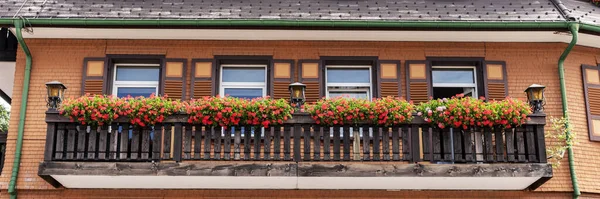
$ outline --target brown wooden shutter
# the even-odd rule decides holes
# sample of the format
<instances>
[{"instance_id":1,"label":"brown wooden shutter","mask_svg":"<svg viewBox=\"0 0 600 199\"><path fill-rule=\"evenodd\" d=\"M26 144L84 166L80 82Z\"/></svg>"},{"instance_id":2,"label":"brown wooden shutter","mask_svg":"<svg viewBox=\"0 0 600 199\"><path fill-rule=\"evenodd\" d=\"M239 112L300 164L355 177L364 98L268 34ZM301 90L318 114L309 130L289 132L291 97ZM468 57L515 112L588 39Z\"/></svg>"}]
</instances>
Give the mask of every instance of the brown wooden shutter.
<instances>
[{"instance_id":1,"label":"brown wooden shutter","mask_svg":"<svg viewBox=\"0 0 600 199\"><path fill-rule=\"evenodd\" d=\"M600 141L600 78L599 67L597 66L582 65L582 72L583 82L585 94L586 104L588 123L588 128L589 136L591 141Z\"/></svg>"},{"instance_id":2,"label":"brown wooden shutter","mask_svg":"<svg viewBox=\"0 0 600 199\"><path fill-rule=\"evenodd\" d=\"M407 90L407 100L412 101L416 104L421 102L425 102L429 100L430 96L432 96L431 80L431 72L430 67L427 61L418 61L410 60L405 63L406 68Z\"/></svg>"},{"instance_id":3,"label":"brown wooden shutter","mask_svg":"<svg viewBox=\"0 0 600 199\"><path fill-rule=\"evenodd\" d=\"M506 68L506 63L502 61L485 61L484 63L483 70L484 82L485 98L489 100L501 100L505 99L508 95L507 75Z\"/></svg>"},{"instance_id":4,"label":"brown wooden shutter","mask_svg":"<svg viewBox=\"0 0 600 199\"><path fill-rule=\"evenodd\" d=\"M322 89L324 85L321 85L322 79L322 69L320 60L299 60L298 64L299 68L299 73L298 77L300 82L306 85L306 90L305 94L306 98L306 102L315 102L321 98L324 94Z\"/></svg>"},{"instance_id":5,"label":"brown wooden shutter","mask_svg":"<svg viewBox=\"0 0 600 199\"><path fill-rule=\"evenodd\" d=\"M379 83L378 88L378 96L381 97L393 96L394 97L402 97L401 78L400 61L386 60L380 60L378 64L377 74L377 78Z\"/></svg>"},{"instance_id":6,"label":"brown wooden shutter","mask_svg":"<svg viewBox=\"0 0 600 199\"><path fill-rule=\"evenodd\" d=\"M162 92L160 93L166 94L169 98L174 99L179 99L184 100L186 92L186 83L185 79L187 67L187 59L175 59L171 58L165 60L164 67L162 71L163 84L161 88Z\"/></svg>"},{"instance_id":7,"label":"brown wooden shutter","mask_svg":"<svg viewBox=\"0 0 600 199\"><path fill-rule=\"evenodd\" d=\"M98 95L107 94L107 83L110 82L108 79L107 59L105 58L84 58L82 78L81 94L85 95L86 93Z\"/></svg>"},{"instance_id":8,"label":"brown wooden shutter","mask_svg":"<svg viewBox=\"0 0 600 199\"><path fill-rule=\"evenodd\" d=\"M278 99L283 98L288 99L290 96L289 89L289 84L293 82L294 72L293 74L294 60L274 60L272 66L274 67L270 71L270 76L272 84L270 93L274 99Z\"/></svg>"},{"instance_id":9,"label":"brown wooden shutter","mask_svg":"<svg viewBox=\"0 0 600 199\"><path fill-rule=\"evenodd\" d=\"M200 98L204 96L211 96L215 95L216 91L215 84L211 83L216 81L215 67L213 59L193 59L192 62L191 88L191 98Z\"/></svg>"}]
</instances>

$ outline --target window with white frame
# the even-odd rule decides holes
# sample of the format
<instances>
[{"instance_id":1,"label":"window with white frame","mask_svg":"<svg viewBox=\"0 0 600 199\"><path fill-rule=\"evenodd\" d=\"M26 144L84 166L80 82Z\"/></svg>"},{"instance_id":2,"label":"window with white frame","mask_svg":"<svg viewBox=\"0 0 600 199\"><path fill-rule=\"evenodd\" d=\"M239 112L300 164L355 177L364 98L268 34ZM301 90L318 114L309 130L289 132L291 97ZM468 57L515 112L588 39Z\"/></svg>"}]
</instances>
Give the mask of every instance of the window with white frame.
<instances>
[{"instance_id":1,"label":"window with white frame","mask_svg":"<svg viewBox=\"0 0 600 199\"><path fill-rule=\"evenodd\" d=\"M342 97L366 99L372 99L372 85L371 66L367 65L358 65L354 66L348 65L328 65L326 68L326 97L330 98L337 97Z\"/></svg>"},{"instance_id":2,"label":"window with white frame","mask_svg":"<svg viewBox=\"0 0 600 199\"><path fill-rule=\"evenodd\" d=\"M477 97L477 85L476 66L432 66L432 76L433 98L450 98L459 94L463 94L466 96Z\"/></svg>"},{"instance_id":3,"label":"window with white frame","mask_svg":"<svg viewBox=\"0 0 600 199\"><path fill-rule=\"evenodd\" d=\"M253 65L226 64L221 65L220 84L220 90L219 92L221 96L228 96L247 99L262 97L266 96L267 90L266 86L267 74L266 65Z\"/></svg>"},{"instance_id":4,"label":"window with white frame","mask_svg":"<svg viewBox=\"0 0 600 199\"><path fill-rule=\"evenodd\" d=\"M160 64L115 64L114 72L113 77L113 95L120 97L128 97L126 96L136 97L140 96L149 97L152 93L157 94L158 92L160 72Z\"/></svg>"}]
</instances>

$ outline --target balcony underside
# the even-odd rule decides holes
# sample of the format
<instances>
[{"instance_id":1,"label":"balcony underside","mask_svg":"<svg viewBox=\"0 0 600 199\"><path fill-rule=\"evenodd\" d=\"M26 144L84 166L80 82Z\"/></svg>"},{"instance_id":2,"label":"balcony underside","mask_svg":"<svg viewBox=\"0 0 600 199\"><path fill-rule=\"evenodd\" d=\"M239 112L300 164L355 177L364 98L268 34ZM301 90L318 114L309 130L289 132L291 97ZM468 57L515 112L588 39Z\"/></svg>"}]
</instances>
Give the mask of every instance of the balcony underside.
<instances>
[{"instance_id":1,"label":"balcony underside","mask_svg":"<svg viewBox=\"0 0 600 199\"><path fill-rule=\"evenodd\" d=\"M39 175L56 187L63 186L67 188L108 188L131 189L372 189L395 190L513 190L534 189L552 177L552 169L550 165L542 163L499 164L415 164L384 162L362 162L300 163L239 162L214 161L210 162L187 162L183 163L169 162L152 163L142 162L133 163L99 162L44 162L39 165Z\"/></svg>"}]
</instances>

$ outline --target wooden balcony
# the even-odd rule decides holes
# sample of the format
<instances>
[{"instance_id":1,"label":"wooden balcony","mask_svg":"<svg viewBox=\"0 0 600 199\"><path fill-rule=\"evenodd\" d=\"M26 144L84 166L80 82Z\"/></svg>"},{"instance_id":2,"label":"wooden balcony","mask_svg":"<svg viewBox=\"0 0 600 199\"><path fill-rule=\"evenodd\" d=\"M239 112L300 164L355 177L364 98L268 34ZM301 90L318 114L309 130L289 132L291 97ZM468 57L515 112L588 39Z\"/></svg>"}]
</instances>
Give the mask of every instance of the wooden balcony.
<instances>
[{"instance_id":1,"label":"wooden balcony","mask_svg":"<svg viewBox=\"0 0 600 199\"><path fill-rule=\"evenodd\" d=\"M531 120L526 125L517 128L497 130L473 128L467 130L433 128L417 116L410 124L386 127L363 124L340 126L318 126L307 114L296 114L282 125L267 128L245 127L214 128L188 124L186 115L171 116L162 123L152 128L132 128L124 117L108 126L93 128L74 123L54 112L47 112L46 121L48 125L44 162L40 163L39 175L57 187L62 185L68 188L156 188L267 189L424 189L447 190L520 190L528 188L536 188L552 176L551 166L546 163L544 133L545 115L530 115Z\"/></svg>"}]
</instances>

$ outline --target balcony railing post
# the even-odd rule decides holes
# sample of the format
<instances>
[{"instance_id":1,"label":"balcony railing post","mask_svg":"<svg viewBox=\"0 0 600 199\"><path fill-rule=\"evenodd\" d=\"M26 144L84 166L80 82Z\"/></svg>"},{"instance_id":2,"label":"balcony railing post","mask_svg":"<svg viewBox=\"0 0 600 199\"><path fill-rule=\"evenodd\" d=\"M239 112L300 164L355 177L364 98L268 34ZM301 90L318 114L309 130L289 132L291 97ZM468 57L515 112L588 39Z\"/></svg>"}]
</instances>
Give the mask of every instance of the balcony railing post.
<instances>
[{"instance_id":1,"label":"balcony railing post","mask_svg":"<svg viewBox=\"0 0 600 199\"><path fill-rule=\"evenodd\" d=\"M293 152L294 156L293 158L295 162L297 162L302 161L301 156L301 142L300 138L302 133L302 129L301 124L297 123L295 124L294 125L293 131L294 133L294 141Z\"/></svg>"},{"instance_id":2,"label":"balcony railing post","mask_svg":"<svg viewBox=\"0 0 600 199\"><path fill-rule=\"evenodd\" d=\"M55 140L56 128L56 123L52 122L48 122L47 125L47 130L45 148L44 157L44 161L51 161L53 157L53 152Z\"/></svg>"},{"instance_id":3,"label":"balcony railing post","mask_svg":"<svg viewBox=\"0 0 600 199\"><path fill-rule=\"evenodd\" d=\"M412 157L411 163L412 162L417 162L421 161L420 153L421 154L420 148L419 129L419 125L414 125L414 123L411 127L411 130L409 138L410 138L410 146Z\"/></svg>"},{"instance_id":4,"label":"balcony railing post","mask_svg":"<svg viewBox=\"0 0 600 199\"><path fill-rule=\"evenodd\" d=\"M173 160L177 162L181 162L182 156L182 123L178 123L175 123L174 142L173 155Z\"/></svg>"},{"instance_id":5,"label":"balcony railing post","mask_svg":"<svg viewBox=\"0 0 600 199\"><path fill-rule=\"evenodd\" d=\"M547 163L546 149L545 140L544 129L544 125L536 125L535 130L536 148L538 156L538 159L540 163Z\"/></svg>"}]
</instances>

